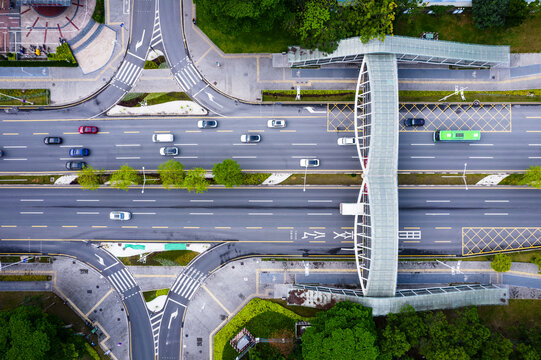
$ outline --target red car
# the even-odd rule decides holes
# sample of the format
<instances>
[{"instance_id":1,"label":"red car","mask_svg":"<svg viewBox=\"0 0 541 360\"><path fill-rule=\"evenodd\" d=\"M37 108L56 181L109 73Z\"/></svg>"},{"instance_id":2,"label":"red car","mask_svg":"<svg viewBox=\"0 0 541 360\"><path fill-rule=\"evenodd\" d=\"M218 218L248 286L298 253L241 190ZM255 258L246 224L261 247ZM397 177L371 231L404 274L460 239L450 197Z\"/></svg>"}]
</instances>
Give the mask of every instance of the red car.
<instances>
[{"instance_id":1,"label":"red car","mask_svg":"<svg viewBox=\"0 0 541 360\"><path fill-rule=\"evenodd\" d=\"M95 134L98 132L98 128L94 126L80 126L79 129L79 133L82 134Z\"/></svg>"}]
</instances>

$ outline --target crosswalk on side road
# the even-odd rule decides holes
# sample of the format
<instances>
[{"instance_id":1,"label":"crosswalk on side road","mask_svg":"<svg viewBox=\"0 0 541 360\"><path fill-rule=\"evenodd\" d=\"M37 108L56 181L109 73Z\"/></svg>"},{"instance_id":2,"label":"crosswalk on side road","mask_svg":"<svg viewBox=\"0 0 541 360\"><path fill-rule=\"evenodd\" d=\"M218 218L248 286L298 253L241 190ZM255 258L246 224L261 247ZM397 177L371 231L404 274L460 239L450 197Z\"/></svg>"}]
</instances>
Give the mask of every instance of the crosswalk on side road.
<instances>
[{"instance_id":1,"label":"crosswalk on side road","mask_svg":"<svg viewBox=\"0 0 541 360\"><path fill-rule=\"evenodd\" d=\"M111 281L118 292L122 294L131 289L136 287L136 283L134 279L127 269L123 269L118 271L108 276L109 280Z\"/></svg>"},{"instance_id":2,"label":"crosswalk on side road","mask_svg":"<svg viewBox=\"0 0 541 360\"><path fill-rule=\"evenodd\" d=\"M160 25L159 10L156 10L155 15L153 31L152 35L151 44L152 47L156 46L161 43L162 43L161 26Z\"/></svg>"},{"instance_id":3,"label":"crosswalk on side road","mask_svg":"<svg viewBox=\"0 0 541 360\"><path fill-rule=\"evenodd\" d=\"M189 300L197 288L199 284L201 284L205 278L205 274L194 268L190 268L181 274L171 289L171 293L172 292L176 294Z\"/></svg>"},{"instance_id":4,"label":"crosswalk on side road","mask_svg":"<svg viewBox=\"0 0 541 360\"><path fill-rule=\"evenodd\" d=\"M192 63L188 61L188 64L175 74L175 76L181 87L184 91L188 91L202 79Z\"/></svg>"},{"instance_id":5,"label":"crosswalk on side road","mask_svg":"<svg viewBox=\"0 0 541 360\"><path fill-rule=\"evenodd\" d=\"M154 342L154 349L155 357L159 356L158 355L159 343L159 332L161 323L163 316L163 311L161 311L157 314L153 315L150 319L152 331Z\"/></svg>"},{"instance_id":6,"label":"crosswalk on side road","mask_svg":"<svg viewBox=\"0 0 541 360\"><path fill-rule=\"evenodd\" d=\"M140 67L128 61L124 61L114 79L120 82L129 86L132 86L137 79L142 70Z\"/></svg>"}]
</instances>

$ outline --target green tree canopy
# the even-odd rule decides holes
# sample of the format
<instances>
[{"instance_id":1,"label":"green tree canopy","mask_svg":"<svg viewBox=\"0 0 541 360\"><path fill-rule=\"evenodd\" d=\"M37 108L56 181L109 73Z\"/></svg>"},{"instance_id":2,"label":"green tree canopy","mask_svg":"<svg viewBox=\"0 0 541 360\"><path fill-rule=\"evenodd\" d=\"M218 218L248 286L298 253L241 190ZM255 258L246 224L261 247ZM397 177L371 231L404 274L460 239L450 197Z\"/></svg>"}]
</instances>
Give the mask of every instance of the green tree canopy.
<instances>
[{"instance_id":1,"label":"green tree canopy","mask_svg":"<svg viewBox=\"0 0 541 360\"><path fill-rule=\"evenodd\" d=\"M157 171L159 175L162 182L163 187L169 190L172 187L179 188L184 185L184 180L185 174L183 165L179 162L173 159L172 159L160 164Z\"/></svg>"},{"instance_id":2,"label":"green tree canopy","mask_svg":"<svg viewBox=\"0 0 541 360\"><path fill-rule=\"evenodd\" d=\"M0 312L0 358L7 360L44 360L55 359L64 360L79 359L84 353L84 342L81 337L74 336L73 330L64 328L64 325L58 317L46 314L36 307L23 305L11 310L4 310Z\"/></svg>"},{"instance_id":3,"label":"green tree canopy","mask_svg":"<svg viewBox=\"0 0 541 360\"><path fill-rule=\"evenodd\" d=\"M99 172L94 168L90 166L86 166L86 167L79 171L78 170L78 175L77 180L82 189L87 190L95 190L99 188L100 182L100 178L101 172Z\"/></svg>"},{"instance_id":4,"label":"green tree canopy","mask_svg":"<svg viewBox=\"0 0 541 360\"><path fill-rule=\"evenodd\" d=\"M352 360L377 359L379 352L376 342L377 336L371 308L366 308L359 304L348 302L339 303L329 310L324 312L319 312L311 322L312 326L308 328L302 337L302 355L305 360L332 360L341 359L346 360L350 359Z\"/></svg>"},{"instance_id":5,"label":"green tree canopy","mask_svg":"<svg viewBox=\"0 0 541 360\"><path fill-rule=\"evenodd\" d=\"M243 180L240 165L234 160L230 159L226 159L220 163L215 163L212 170L215 182L224 185L228 188L241 185Z\"/></svg>"},{"instance_id":6,"label":"green tree canopy","mask_svg":"<svg viewBox=\"0 0 541 360\"><path fill-rule=\"evenodd\" d=\"M138 184L140 181L140 177L136 170L135 170L126 164L116 171L111 175L110 182L111 187L128 191L129 186Z\"/></svg>"},{"instance_id":7,"label":"green tree canopy","mask_svg":"<svg viewBox=\"0 0 541 360\"><path fill-rule=\"evenodd\" d=\"M521 24L528 16L530 12L530 9L526 0L510 0L509 3L506 20L506 25L510 27L517 26Z\"/></svg>"},{"instance_id":8,"label":"green tree canopy","mask_svg":"<svg viewBox=\"0 0 541 360\"><path fill-rule=\"evenodd\" d=\"M472 13L475 26L480 29L484 29L504 26L508 9L509 0L472 0Z\"/></svg>"},{"instance_id":9,"label":"green tree canopy","mask_svg":"<svg viewBox=\"0 0 541 360\"><path fill-rule=\"evenodd\" d=\"M541 167L539 166L531 166L525 173L523 178L520 183L523 185L528 185L531 187L538 188L536 189L541 189Z\"/></svg>"},{"instance_id":10,"label":"green tree canopy","mask_svg":"<svg viewBox=\"0 0 541 360\"><path fill-rule=\"evenodd\" d=\"M494 259L491 264L491 267L494 271L499 272L506 272L510 270L511 266L511 259L508 255L500 253L496 254Z\"/></svg>"},{"instance_id":11,"label":"green tree canopy","mask_svg":"<svg viewBox=\"0 0 541 360\"><path fill-rule=\"evenodd\" d=\"M205 178L206 171L202 168L195 168L188 171L185 177L184 184L188 191L190 192L195 190L196 193L205 193L208 189L208 182Z\"/></svg>"}]
</instances>

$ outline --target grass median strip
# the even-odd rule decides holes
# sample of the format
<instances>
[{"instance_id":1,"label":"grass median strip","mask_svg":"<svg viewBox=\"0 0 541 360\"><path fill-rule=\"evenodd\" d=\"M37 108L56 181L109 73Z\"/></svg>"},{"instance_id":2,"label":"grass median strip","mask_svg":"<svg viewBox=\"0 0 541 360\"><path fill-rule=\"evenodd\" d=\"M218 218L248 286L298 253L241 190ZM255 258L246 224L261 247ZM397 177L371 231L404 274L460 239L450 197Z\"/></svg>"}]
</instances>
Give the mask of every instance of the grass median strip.
<instances>
[{"instance_id":1,"label":"grass median strip","mask_svg":"<svg viewBox=\"0 0 541 360\"><path fill-rule=\"evenodd\" d=\"M156 252L151 254L147 256L145 262L139 261L140 257L139 255L128 257L121 257L120 259L124 265L135 265L158 266L185 266L200 253L189 250L170 250L172 251Z\"/></svg>"},{"instance_id":2,"label":"grass median strip","mask_svg":"<svg viewBox=\"0 0 541 360\"><path fill-rule=\"evenodd\" d=\"M464 185L462 174L398 174L398 184L401 185ZM474 185L488 175L482 174L467 174L466 177L468 185Z\"/></svg>"},{"instance_id":3,"label":"grass median strip","mask_svg":"<svg viewBox=\"0 0 541 360\"><path fill-rule=\"evenodd\" d=\"M355 90L301 90L301 101L330 102L334 101L347 102L353 102L355 98ZM297 90L262 90L262 101L296 101Z\"/></svg>"},{"instance_id":4,"label":"grass median strip","mask_svg":"<svg viewBox=\"0 0 541 360\"><path fill-rule=\"evenodd\" d=\"M49 281L53 278L49 275L0 275L0 281Z\"/></svg>"},{"instance_id":5,"label":"grass median strip","mask_svg":"<svg viewBox=\"0 0 541 360\"><path fill-rule=\"evenodd\" d=\"M485 103L493 103L532 102L541 102L541 89L530 89L528 90L496 91L464 91L465 100L464 102L459 94L448 97L444 102L451 103L471 103L475 100ZM406 102L438 102L444 97L450 95L453 91L399 91L399 100L401 103Z\"/></svg>"}]
</instances>

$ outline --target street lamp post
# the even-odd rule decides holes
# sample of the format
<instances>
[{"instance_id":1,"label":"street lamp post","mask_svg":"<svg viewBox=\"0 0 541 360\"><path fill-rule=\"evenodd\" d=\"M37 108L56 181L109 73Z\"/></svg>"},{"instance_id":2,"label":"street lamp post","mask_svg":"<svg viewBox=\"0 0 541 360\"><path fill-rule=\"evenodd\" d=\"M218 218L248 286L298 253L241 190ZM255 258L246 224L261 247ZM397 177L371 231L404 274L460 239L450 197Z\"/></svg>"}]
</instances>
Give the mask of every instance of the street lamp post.
<instances>
[{"instance_id":1,"label":"street lamp post","mask_svg":"<svg viewBox=\"0 0 541 360\"><path fill-rule=\"evenodd\" d=\"M306 181L307 173L308 163L305 168L304 183L303 188L303 192L305 192L306 188Z\"/></svg>"},{"instance_id":2,"label":"street lamp post","mask_svg":"<svg viewBox=\"0 0 541 360\"><path fill-rule=\"evenodd\" d=\"M468 188L466 176L466 171L467 163L465 163L464 166L464 168L462 177L464 181L466 189L467 191L468 189Z\"/></svg>"},{"instance_id":3,"label":"street lamp post","mask_svg":"<svg viewBox=\"0 0 541 360\"><path fill-rule=\"evenodd\" d=\"M146 181L145 173L144 170L145 170L144 165L142 168L144 180L142 190L142 194L144 194L144 189Z\"/></svg>"}]
</instances>

